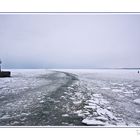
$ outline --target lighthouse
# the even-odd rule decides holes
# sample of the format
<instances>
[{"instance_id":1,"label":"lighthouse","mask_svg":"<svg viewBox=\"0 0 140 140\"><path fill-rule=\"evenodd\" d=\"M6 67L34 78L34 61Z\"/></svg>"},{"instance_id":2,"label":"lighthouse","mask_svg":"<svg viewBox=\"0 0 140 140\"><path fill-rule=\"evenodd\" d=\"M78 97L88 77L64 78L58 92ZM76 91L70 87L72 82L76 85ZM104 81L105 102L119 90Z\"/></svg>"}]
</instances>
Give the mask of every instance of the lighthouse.
<instances>
[{"instance_id":1,"label":"lighthouse","mask_svg":"<svg viewBox=\"0 0 140 140\"><path fill-rule=\"evenodd\" d=\"M0 60L0 73L1 71L1 66L2 62L0 58Z\"/></svg>"},{"instance_id":2,"label":"lighthouse","mask_svg":"<svg viewBox=\"0 0 140 140\"><path fill-rule=\"evenodd\" d=\"M2 66L1 68L2 62L0 58L0 78L3 77L11 77L11 72L9 71L2 71Z\"/></svg>"}]
</instances>

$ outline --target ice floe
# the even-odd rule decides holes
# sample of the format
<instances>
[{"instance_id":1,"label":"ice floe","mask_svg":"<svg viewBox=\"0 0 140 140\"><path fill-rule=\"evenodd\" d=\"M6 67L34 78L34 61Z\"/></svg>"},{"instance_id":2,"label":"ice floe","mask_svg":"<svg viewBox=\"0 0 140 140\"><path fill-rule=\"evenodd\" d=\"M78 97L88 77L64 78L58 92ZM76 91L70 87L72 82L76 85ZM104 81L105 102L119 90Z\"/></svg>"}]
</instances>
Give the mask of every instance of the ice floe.
<instances>
[{"instance_id":1,"label":"ice floe","mask_svg":"<svg viewBox=\"0 0 140 140\"><path fill-rule=\"evenodd\" d=\"M62 114L62 117L68 117L70 115L66 114Z\"/></svg>"},{"instance_id":2,"label":"ice floe","mask_svg":"<svg viewBox=\"0 0 140 140\"><path fill-rule=\"evenodd\" d=\"M44 103L46 101L42 100L41 99L40 103Z\"/></svg>"},{"instance_id":3,"label":"ice floe","mask_svg":"<svg viewBox=\"0 0 140 140\"><path fill-rule=\"evenodd\" d=\"M84 106L84 108L91 109L95 110L97 107L98 106Z\"/></svg>"},{"instance_id":4,"label":"ice floe","mask_svg":"<svg viewBox=\"0 0 140 140\"><path fill-rule=\"evenodd\" d=\"M105 126L106 125L103 121L97 120L94 118L85 118L87 119L84 119L83 118L82 123L89 125L96 126Z\"/></svg>"},{"instance_id":5,"label":"ice floe","mask_svg":"<svg viewBox=\"0 0 140 140\"><path fill-rule=\"evenodd\" d=\"M73 103L76 105L81 104L82 101L74 101Z\"/></svg>"},{"instance_id":6,"label":"ice floe","mask_svg":"<svg viewBox=\"0 0 140 140\"><path fill-rule=\"evenodd\" d=\"M87 111L78 110L73 112L75 113L73 114L76 114L80 117L85 117L85 115L89 115L91 114Z\"/></svg>"},{"instance_id":7,"label":"ice floe","mask_svg":"<svg viewBox=\"0 0 140 140\"><path fill-rule=\"evenodd\" d=\"M137 113L140 113L140 109L135 109L136 114Z\"/></svg>"},{"instance_id":8,"label":"ice floe","mask_svg":"<svg viewBox=\"0 0 140 140\"><path fill-rule=\"evenodd\" d=\"M110 87L102 87L104 88L100 88L103 90L110 90Z\"/></svg>"},{"instance_id":9,"label":"ice floe","mask_svg":"<svg viewBox=\"0 0 140 140\"><path fill-rule=\"evenodd\" d=\"M131 90L127 91L122 92L128 94L132 94L135 93Z\"/></svg>"},{"instance_id":10,"label":"ice floe","mask_svg":"<svg viewBox=\"0 0 140 140\"><path fill-rule=\"evenodd\" d=\"M7 114L5 115L3 115L0 119L9 119L11 116Z\"/></svg>"},{"instance_id":11,"label":"ice floe","mask_svg":"<svg viewBox=\"0 0 140 140\"><path fill-rule=\"evenodd\" d=\"M135 99L134 102L136 104L140 104L140 99Z\"/></svg>"},{"instance_id":12,"label":"ice floe","mask_svg":"<svg viewBox=\"0 0 140 140\"><path fill-rule=\"evenodd\" d=\"M97 97L100 98L102 96L99 94L93 94L93 97Z\"/></svg>"},{"instance_id":13,"label":"ice floe","mask_svg":"<svg viewBox=\"0 0 140 140\"><path fill-rule=\"evenodd\" d=\"M112 89L112 92L123 92L122 89Z\"/></svg>"},{"instance_id":14,"label":"ice floe","mask_svg":"<svg viewBox=\"0 0 140 140\"><path fill-rule=\"evenodd\" d=\"M103 116L99 116L94 118L97 120L99 120L105 122L109 120L105 117Z\"/></svg>"}]
</instances>

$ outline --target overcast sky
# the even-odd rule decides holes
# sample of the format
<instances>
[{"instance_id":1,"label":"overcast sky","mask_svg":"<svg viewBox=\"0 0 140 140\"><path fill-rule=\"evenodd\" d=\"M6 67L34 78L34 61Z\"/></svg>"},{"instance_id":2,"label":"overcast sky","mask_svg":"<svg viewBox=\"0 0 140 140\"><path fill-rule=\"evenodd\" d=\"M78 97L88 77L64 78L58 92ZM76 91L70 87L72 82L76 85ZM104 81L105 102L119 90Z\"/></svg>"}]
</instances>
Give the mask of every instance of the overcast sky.
<instances>
[{"instance_id":1,"label":"overcast sky","mask_svg":"<svg viewBox=\"0 0 140 140\"><path fill-rule=\"evenodd\" d=\"M140 14L0 14L0 57L3 62L3 68L94 68L135 67L140 67Z\"/></svg>"}]
</instances>

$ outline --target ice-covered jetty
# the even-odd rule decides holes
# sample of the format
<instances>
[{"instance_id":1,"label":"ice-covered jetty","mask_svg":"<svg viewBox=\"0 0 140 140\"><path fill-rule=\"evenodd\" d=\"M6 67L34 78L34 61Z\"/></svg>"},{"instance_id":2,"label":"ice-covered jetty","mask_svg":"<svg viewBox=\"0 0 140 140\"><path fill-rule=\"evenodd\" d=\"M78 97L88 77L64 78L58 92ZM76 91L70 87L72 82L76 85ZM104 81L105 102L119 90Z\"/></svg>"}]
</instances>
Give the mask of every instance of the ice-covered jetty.
<instances>
[{"instance_id":1,"label":"ice-covered jetty","mask_svg":"<svg viewBox=\"0 0 140 140\"><path fill-rule=\"evenodd\" d=\"M0 77L11 77L11 72L9 71L0 71Z\"/></svg>"}]
</instances>

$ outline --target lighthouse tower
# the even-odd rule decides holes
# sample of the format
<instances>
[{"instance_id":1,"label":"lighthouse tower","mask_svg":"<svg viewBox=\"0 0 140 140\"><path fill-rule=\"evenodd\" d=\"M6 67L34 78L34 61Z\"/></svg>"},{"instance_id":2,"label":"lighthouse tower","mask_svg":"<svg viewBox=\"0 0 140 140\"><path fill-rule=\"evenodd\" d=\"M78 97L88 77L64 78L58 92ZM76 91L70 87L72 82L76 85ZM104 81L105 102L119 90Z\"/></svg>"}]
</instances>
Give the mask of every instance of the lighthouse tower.
<instances>
[{"instance_id":1,"label":"lighthouse tower","mask_svg":"<svg viewBox=\"0 0 140 140\"><path fill-rule=\"evenodd\" d=\"M0 77L10 77L11 76L11 72L9 71L3 71L1 70L1 66L2 62L0 58Z\"/></svg>"},{"instance_id":2,"label":"lighthouse tower","mask_svg":"<svg viewBox=\"0 0 140 140\"><path fill-rule=\"evenodd\" d=\"M0 73L1 71L1 66L2 62L0 58L0 60Z\"/></svg>"}]
</instances>

